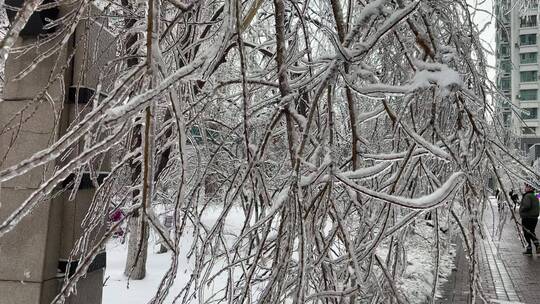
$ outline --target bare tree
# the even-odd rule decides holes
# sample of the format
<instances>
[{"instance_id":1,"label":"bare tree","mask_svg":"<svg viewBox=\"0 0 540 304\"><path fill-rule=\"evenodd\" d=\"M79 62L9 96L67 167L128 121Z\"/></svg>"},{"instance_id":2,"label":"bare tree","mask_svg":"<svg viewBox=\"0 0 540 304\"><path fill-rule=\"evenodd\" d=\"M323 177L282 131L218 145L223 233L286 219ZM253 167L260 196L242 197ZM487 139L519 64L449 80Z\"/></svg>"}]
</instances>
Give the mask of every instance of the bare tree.
<instances>
[{"instance_id":1,"label":"bare tree","mask_svg":"<svg viewBox=\"0 0 540 304\"><path fill-rule=\"evenodd\" d=\"M149 232L157 234L171 253L171 263L150 303L162 303L167 297L177 302L338 303L370 302L409 303L399 284L407 263L407 239L414 225L425 224L424 217L432 217L434 253L433 290L429 300L433 301L438 285L440 257L450 238L443 238L441 230L459 232L469 259L471 303L483 296L477 262L483 210L488 202L487 177L509 175L523 179L538 178L504 143L504 127L497 121L489 96L498 93L486 75L486 58L467 1L432 0L312 1L149 1L135 5L126 0L105 2L100 18L111 18L107 29L114 34L118 56L101 75L114 78L107 96L98 102L49 147L0 172L0 183L25 174L31 167L51 165L83 138L87 142L76 158L62 165L0 227L0 237L9 231L66 177L111 151L116 157L110 173L98 188L84 224L86 231L73 252L82 260L73 277L66 279L55 303L68 296L119 223L112 226L98 239L88 240L95 227L109 215L111 205L125 209L130 228L129 255L125 273L135 279L144 277ZM1 41L0 56L3 64L28 16L40 6L39 1L27 1ZM58 21L63 29L51 34L68 38L91 4L78 0L66 18ZM194 266L187 275L178 272L183 239L194 237L188 255ZM158 202L167 202L175 219L171 230L165 228L153 211ZM226 232L226 220L234 208L242 209L241 228L234 236ZM171 287L180 275L189 276L180 293L172 294ZM210 224L203 222L211 205L221 210L218 218ZM214 282L226 282L218 289L205 288ZM63 39L53 50L67 47Z\"/></svg>"}]
</instances>

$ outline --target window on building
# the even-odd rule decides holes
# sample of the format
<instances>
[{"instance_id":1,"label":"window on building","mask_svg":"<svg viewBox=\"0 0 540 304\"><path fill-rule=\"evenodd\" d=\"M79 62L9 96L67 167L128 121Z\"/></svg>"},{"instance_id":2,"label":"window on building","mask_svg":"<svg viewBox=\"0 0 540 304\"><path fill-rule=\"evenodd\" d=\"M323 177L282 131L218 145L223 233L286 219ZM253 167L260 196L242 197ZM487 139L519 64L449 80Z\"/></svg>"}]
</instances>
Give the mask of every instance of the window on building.
<instances>
[{"instance_id":1,"label":"window on building","mask_svg":"<svg viewBox=\"0 0 540 304\"><path fill-rule=\"evenodd\" d=\"M499 48L500 52L500 56L503 58L511 56L510 55L510 48L508 44L501 44Z\"/></svg>"},{"instance_id":2,"label":"window on building","mask_svg":"<svg viewBox=\"0 0 540 304\"><path fill-rule=\"evenodd\" d=\"M537 52L530 52L528 53L521 53L520 56L520 63L523 64L537 63Z\"/></svg>"},{"instance_id":3,"label":"window on building","mask_svg":"<svg viewBox=\"0 0 540 304\"><path fill-rule=\"evenodd\" d=\"M501 90L505 91L510 90L511 86L511 78L509 77L504 77L500 78L500 84L499 86Z\"/></svg>"},{"instance_id":4,"label":"window on building","mask_svg":"<svg viewBox=\"0 0 540 304\"><path fill-rule=\"evenodd\" d=\"M509 112L504 112L502 118L502 122L505 127L511 126L510 125L510 118L511 116Z\"/></svg>"},{"instance_id":5,"label":"window on building","mask_svg":"<svg viewBox=\"0 0 540 304\"><path fill-rule=\"evenodd\" d=\"M496 98L496 102L499 108L509 108L510 106L511 100L511 96L504 94L506 95L501 96L497 96Z\"/></svg>"},{"instance_id":6,"label":"window on building","mask_svg":"<svg viewBox=\"0 0 540 304\"><path fill-rule=\"evenodd\" d=\"M506 13L505 9L506 10L508 6L508 2L509 1L505 0L494 1L495 5L496 11L503 13Z\"/></svg>"},{"instance_id":7,"label":"window on building","mask_svg":"<svg viewBox=\"0 0 540 304\"><path fill-rule=\"evenodd\" d=\"M536 127L522 127L522 134L527 135L532 135L536 134Z\"/></svg>"},{"instance_id":8,"label":"window on building","mask_svg":"<svg viewBox=\"0 0 540 304\"><path fill-rule=\"evenodd\" d=\"M529 89L525 90L520 90L519 96L520 100L525 101L533 100L537 100L537 89Z\"/></svg>"},{"instance_id":9,"label":"window on building","mask_svg":"<svg viewBox=\"0 0 540 304\"><path fill-rule=\"evenodd\" d=\"M503 73L504 74L509 74L511 73L512 65L510 61L502 61L500 65L501 69L501 70Z\"/></svg>"},{"instance_id":10,"label":"window on building","mask_svg":"<svg viewBox=\"0 0 540 304\"><path fill-rule=\"evenodd\" d=\"M509 32L505 30L506 31L500 30L499 33L499 42L502 43L507 43L509 42L509 38L508 36Z\"/></svg>"},{"instance_id":11,"label":"window on building","mask_svg":"<svg viewBox=\"0 0 540 304\"><path fill-rule=\"evenodd\" d=\"M505 24L505 25L510 23L511 21L511 20L510 14L506 13L509 11L507 10L505 10L504 13L503 13L499 15L501 17L499 17L502 23Z\"/></svg>"},{"instance_id":12,"label":"window on building","mask_svg":"<svg viewBox=\"0 0 540 304\"><path fill-rule=\"evenodd\" d=\"M520 82L534 82L538 80L537 71L524 71L520 72Z\"/></svg>"},{"instance_id":13,"label":"window on building","mask_svg":"<svg viewBox=\"0 0 540 304\"><path fill-rule=\"evenodd\" d=\"M198 126L194 126L190 129L190 133L193 138L197 144L202 144L203 142L203 138L201 134L200 130ZM188 142L188 144L191 144L191 142Z\"/></svg>"},{"instance_id":14,"label":"window on building","mask_svg":"<svg viewBox=\"0 0 540 304\"><path fill-rule=\"evenodd\" d=\"M198 126L193 126L190 130L190 134L197 144L202 144L204 140L203 137L201 130ZM206 131L205 134L207 139L215 141L219 136L219 131L208 128L203 129ZM188 144L192 144L189 141Z\"/></svg>"},{"instance_id":15,"label":"window on building","mask_svg":"<svg viewBox=\"0 0 540 304\"><path fill-rule=\"evenodd\" d=\"M501 98L499 101L499 106L502 108L506 109L510 108L511 101L509 97L508 99Z\"/></svg>"},{"instance_id":16,"label":"window on building","mask_svg":"<svg viewBox=\"0 0 540 304\"><path fill-rule=\"evenodd\" d=\"M520 35L520 44L524 46L529 45L534 45L537 43L536 34L522 34L524 35Z\"/></svg>"},{"instance_id":17,"label":"window on building","mask_svg":"<svg viewBox=\"0 0 540 304\"><path fill-rule=\"evenodd\" d=\"M522 110L521 117L524 119L537 119L538 117L538 109L536 108L522 108Z\"/></svg>"},{"instance_id":18,"label":"window on building","mask_svg":"<svg viewBox=\"0 0 540 304\"><path fill-rule=\"evenodd\" d=\"M539 146L538 143L525 143L524 146L527 153L527 154L531 153L532 154L534 153L536 156L537 159L539 155L538 146Z\"/></svg>"},{"instance_id":19,"label":"window on building","mask_svg":"<svg viewBox=\"0 0 540 304\"><path fill-rule=\"evenodd\" d=\"M528 27L533 27L537 26L537 16L535 15L531 15L527 16L524 16L520 18L520 26L521 28Z\"/></svg>"},{"instance_id":20,"label":"window on building","mask_svg":"<svg viewBox=\"0 0 540 304\"><path fill-rule=\"evenodd\" d=\"M523 4L523 8L526 9L536 9L538 8L538 4L537 1L524 1Z\"/></svg>"}]
</instances>

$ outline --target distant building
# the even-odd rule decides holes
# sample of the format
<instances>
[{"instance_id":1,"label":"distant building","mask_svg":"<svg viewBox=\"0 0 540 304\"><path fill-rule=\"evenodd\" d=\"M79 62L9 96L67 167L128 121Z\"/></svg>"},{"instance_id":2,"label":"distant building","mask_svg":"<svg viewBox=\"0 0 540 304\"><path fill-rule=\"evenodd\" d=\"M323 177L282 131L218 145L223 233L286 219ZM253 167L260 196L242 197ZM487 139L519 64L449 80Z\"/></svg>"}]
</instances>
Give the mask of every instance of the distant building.
<instances>
[{"instance_id":1,"label":"distant building","mask_svg":"<svg viewBox=\"0 0 540 304\"><path fill-rule=\"evenodd\" d=\"M510 144L514 138L517 147L529 156L531 162L540 157L540 118L539 114L540 102L539 60L540 40L539 16L540 12L537 1L523 1L518 4L514 1L508 0L494 0L495 12L497 17L496 32L496 49L497 85L499 89L507 99L501 97L495 99L502 123L514 134L508 138Z\"/></svg>"}]
</instances>

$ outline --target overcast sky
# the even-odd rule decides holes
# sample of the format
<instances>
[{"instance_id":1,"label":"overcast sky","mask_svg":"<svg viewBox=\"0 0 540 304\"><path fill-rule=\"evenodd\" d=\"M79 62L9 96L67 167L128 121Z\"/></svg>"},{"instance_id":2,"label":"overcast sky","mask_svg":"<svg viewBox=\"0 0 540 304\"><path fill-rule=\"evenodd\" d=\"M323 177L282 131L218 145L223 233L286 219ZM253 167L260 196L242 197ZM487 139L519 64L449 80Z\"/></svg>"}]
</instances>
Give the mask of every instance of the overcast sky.
<instances>
[{"instance_id":1,"label":"overcast sky","mask_svg":"<svg viewBox=\"0 0 540 304\"><path fill-rule=\"evenodd\" d=\"M493 0L467 0L468 4L474 7L478 7L480 10L476 12L475 17L475 21L481 30L486 24L488 24L487 28L482 32L481 37L487 49L492 49L494 52L495 44L495 22L491 16L491 12L493 12ZM487 54L489 64L493 66L495 65L495 59L494 54ZM495 75L495 71L491 68L488 72L491 79L494 80ZM489 14L481 11L483 10L490 12Z\"/></svg>"}]
</instances>

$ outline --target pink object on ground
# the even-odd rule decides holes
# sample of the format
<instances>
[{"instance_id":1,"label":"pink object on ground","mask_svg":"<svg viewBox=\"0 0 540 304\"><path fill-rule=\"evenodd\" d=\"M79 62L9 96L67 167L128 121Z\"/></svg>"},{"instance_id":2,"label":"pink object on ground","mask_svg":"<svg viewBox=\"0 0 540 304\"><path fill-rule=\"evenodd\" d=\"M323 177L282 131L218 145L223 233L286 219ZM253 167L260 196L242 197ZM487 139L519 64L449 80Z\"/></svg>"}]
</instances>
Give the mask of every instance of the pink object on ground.
<instances>
[{"instance_id":1,"label":"pink object on ground","mask_svg":"<svg viewBox=\"0 0 540 304\"><path fill-rule=\"evenodd\" d=\"M120 221L123 217L124 215L121 209L117 209L110 217L110 219L114 222Z\"/></svg>"}]
</instances>

